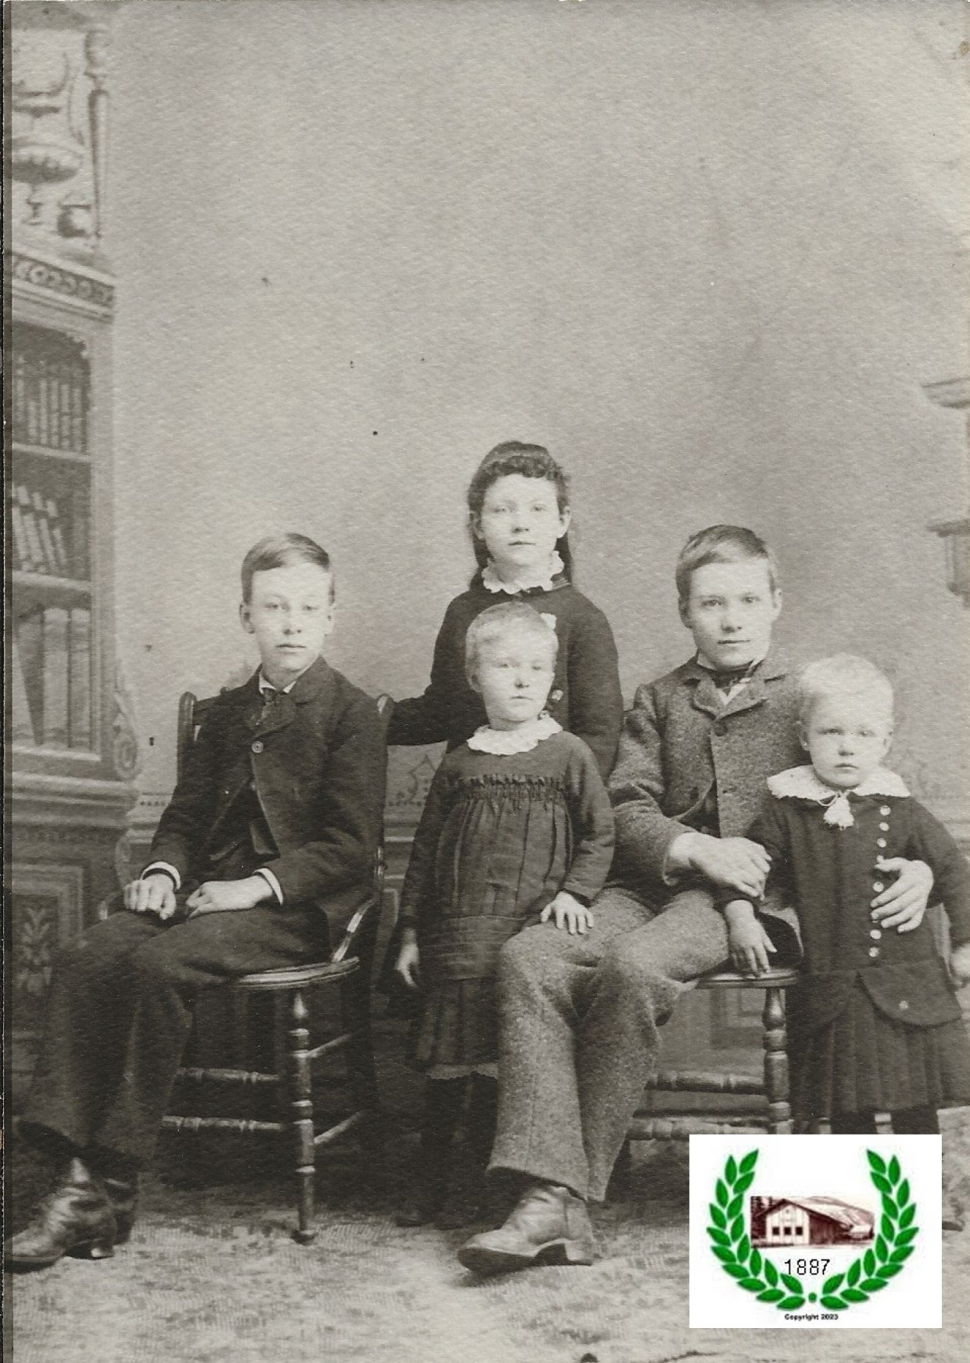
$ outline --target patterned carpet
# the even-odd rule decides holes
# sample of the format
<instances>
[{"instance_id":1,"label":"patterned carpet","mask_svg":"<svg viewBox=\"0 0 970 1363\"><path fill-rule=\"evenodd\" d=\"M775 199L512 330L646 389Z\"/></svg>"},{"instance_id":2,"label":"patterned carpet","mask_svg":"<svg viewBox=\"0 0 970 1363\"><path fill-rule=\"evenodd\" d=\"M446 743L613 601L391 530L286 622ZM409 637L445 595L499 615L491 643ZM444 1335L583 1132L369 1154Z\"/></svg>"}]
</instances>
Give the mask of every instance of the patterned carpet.
<instances>
[{"instance_id":1,"label":"patterned carpet","mask_svg":"<svg viewBox=\"0 0 970 1363\"><path fill-rule=\"evenodd\" d=\"M798 1358L801 1363L830 1363L837 1346L840 1363L908 1359L960 1361L970 1357L970 1321L964 1308L970 1272L970 1233L947 1235L944 1331L847 1331L836 1340L824 1332L692 1331L687 1329L686 1150L670 1146L639 1146L628 1198L596 1213L600 1258L591 1268L544 1267L480 1283L464 1271L453 1255L468 1231L399 1230L392 1219L415 1143L401 1116L385 1162L363 1175L354 1158L345 1159L320 1178L319 1234L312 1246L300 1247L289 1236L293 1220L287 1183L274 1147L201 1148L183 1137L167 1141L145 1192L143 1211L131 1243L106 1262L63 1261L50 1270L8 1279L6 1339L15 1363L276 1363L358 1363L669 1363L698 1357L752 1363ZM8 1154L13 1228L21 1224L48 1171L15 1140ZM970 1205L970 1113L950 1114L946 1147L956 1199Z\"/></svg>"}]
</instances>

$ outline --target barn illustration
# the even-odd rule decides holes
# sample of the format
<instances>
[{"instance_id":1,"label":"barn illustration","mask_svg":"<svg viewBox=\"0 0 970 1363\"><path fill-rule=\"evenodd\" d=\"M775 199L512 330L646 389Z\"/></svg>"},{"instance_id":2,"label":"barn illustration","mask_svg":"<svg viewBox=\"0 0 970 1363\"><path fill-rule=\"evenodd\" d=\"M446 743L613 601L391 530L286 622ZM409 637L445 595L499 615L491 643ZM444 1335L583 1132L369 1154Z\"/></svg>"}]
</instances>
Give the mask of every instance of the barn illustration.
<instances>
[{"instance_id":1,"label":"barn illustration","mask_svg":"<svg viewBox=\"0 0 970 1363\"><path fill-rule=\"evenodd\" d=\"M777 1197L757 1196L750 1199L750 1238L753 1245L763 1248L866 1243L872 1240L874 1231L874 1217L870 1211L831 1197Z\"/></svg>"}]
</instances>

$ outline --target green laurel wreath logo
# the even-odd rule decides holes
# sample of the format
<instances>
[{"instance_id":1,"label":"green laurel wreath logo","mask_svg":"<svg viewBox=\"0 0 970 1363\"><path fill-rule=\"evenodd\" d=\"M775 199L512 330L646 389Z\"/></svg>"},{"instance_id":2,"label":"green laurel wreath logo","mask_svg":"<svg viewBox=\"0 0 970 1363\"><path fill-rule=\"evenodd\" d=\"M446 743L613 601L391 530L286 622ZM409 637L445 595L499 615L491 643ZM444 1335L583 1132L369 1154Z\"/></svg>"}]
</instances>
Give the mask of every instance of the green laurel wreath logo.
<instances>
[{"instance_id":1,"label":"green laurel wreath logo","mask_svg":"<svg viewBox=\"0 0 970 1363\"><path fill-rule=\"evenodd\" d=\"M754 1181L758 1150L752 1150L739 1161L730 1156L715 1186L715 1200L709 1207L711 1222L707 1227L713 1254L720 1260L722 1269L759 1300L786 1311L796 1310L817 1299L826 1309L839 1312L868 1299L899 1273L914 1250L916 1205L912 1200L910 1186L895 1155L887 1162L872 1150L867 1151L871 1181L881 1196L882 1215L875 1244L854 1260L847 1270L825 1279L818 1294L808 1292L801 1278L779 1272L772 1261L751 1244L745 1226L744 1195Z\"/></svg>"}]
</instances>

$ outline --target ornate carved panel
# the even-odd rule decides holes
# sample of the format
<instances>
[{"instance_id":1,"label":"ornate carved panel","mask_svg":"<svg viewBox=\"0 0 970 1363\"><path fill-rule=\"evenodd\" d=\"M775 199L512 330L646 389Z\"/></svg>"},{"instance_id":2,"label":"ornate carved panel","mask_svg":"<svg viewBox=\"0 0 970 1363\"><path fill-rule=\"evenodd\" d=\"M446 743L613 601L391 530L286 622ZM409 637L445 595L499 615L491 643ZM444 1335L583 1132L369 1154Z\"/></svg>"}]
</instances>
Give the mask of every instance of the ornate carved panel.
<instances>
[{"instance_id":1,"label":"ornate carved panel","mask_svg":"<svg viewBox=\"0 0 970 1363\"><path fill-rule=\"evenodd\" d=\"M26 1078L31 1069L37 1039L43 1027L45 998L50 983L53 958L59 945L81 932L84 914L85 871L81 865L17 861L12 868L5 891L5 937L8 945L7 992L12 1050L10 1060L13 1080Z\"/></svg>"}]
</instances>

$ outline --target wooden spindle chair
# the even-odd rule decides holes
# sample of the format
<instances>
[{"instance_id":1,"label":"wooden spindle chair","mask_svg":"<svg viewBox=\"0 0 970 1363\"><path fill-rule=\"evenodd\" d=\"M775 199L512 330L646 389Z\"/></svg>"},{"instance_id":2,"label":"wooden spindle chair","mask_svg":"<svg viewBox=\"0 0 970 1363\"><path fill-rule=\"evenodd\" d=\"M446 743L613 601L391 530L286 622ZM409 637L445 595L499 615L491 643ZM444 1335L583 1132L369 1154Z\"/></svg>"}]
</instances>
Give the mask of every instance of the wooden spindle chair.
<instances>
[{"instance_id":1,"label":"wooden spindle chair","mask_svg":"<svg viewBox=\"0 0 970 1363\"><path fill-rule=\"evenodd\" d=\"M786 992L803 979L798 969L772 968L765 975L750 978L732 970L718 970L700 976L696 988L703 991L763 991L762 1042L764 1053L762 1076L721 1070L663 1069L649 1077L645 1094L664 1093L687 1095L741 1095L754 1100L740 1111L714 1105L686 1110L657 1110L651 1100L635 1113L610 1186L614 1194L622 1191L628 1179L631 1156L630 1142L636 1140L687 1140L691 1134L729 1134L750 1132L788 1134L792 1132L786 1017Z\"/></svg>"},{"instance_id":2,"label":"wooden spindle chair","mask_svg":"<svg viewBox=\"0 0 970 1363\"><path fill-rule=\"evenodd\" d=\"M379 1154L382 1144L382 1123L377 1091L371 1027L371 973L382 904L384 869L383 848L377 849L370 891L351 917L338 944L326 960L312 964L257 972L235 977L216 989L238 999L251 1001L253 995L269 995L282 1006L288 1025L284 1044L275 1046L276 1062L272 1070L186 1064L179 1070L177 1079L197 1084L236 1085L273 1092L289 1108L288 1119L262 1120L224 1116L165 1115L162 1128L183 1132L220 1131L248 1134L291 1134L294 1143L298 1223L293 1237L304 1245L313 1239L316 1151L355 1131L369 1154ZM314 1115L313 1062L342 1054L347 1070L343 1082L350 1088L351 1112L334 1123L317 1131ZM339 1032L310 1045L309 990L338 989L341 1023ZM203 716L213 700L197 700L193 693L184 693L178 706L177 769L180 778ZM377 703L386 727L391 709L384 695Z\"/></svg>"}]
</instances>

